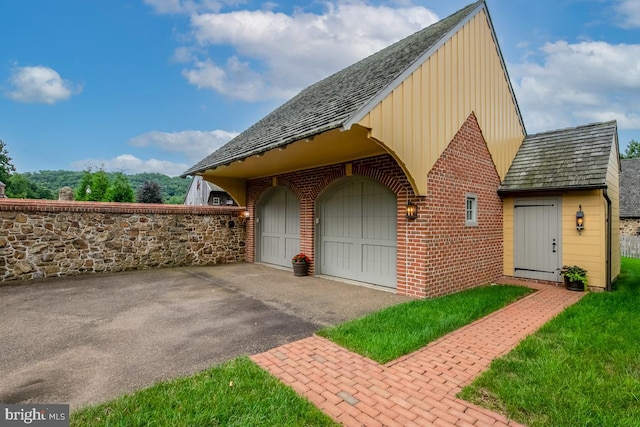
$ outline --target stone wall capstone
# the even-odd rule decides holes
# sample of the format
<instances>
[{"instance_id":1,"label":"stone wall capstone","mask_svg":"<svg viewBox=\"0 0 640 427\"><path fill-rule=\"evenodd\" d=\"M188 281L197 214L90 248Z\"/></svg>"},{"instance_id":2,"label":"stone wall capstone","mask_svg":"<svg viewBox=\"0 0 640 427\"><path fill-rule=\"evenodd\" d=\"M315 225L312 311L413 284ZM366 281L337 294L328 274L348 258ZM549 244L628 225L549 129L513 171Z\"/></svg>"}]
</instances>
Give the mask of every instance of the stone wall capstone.
<instances>
[{"instance_id":1,"label":"stone wall capstone","mask_svg":"<svg viewBox=\"0 0 640 427\"><path fill-rule=\"evenodd\" d=\"M0 203L0 282L96 273L104 273L143 269L197 265L208 265L245 261L246 220L241 217L242 208L222 207L114 203L3 199Z\"/></svg>"}]
</instances>

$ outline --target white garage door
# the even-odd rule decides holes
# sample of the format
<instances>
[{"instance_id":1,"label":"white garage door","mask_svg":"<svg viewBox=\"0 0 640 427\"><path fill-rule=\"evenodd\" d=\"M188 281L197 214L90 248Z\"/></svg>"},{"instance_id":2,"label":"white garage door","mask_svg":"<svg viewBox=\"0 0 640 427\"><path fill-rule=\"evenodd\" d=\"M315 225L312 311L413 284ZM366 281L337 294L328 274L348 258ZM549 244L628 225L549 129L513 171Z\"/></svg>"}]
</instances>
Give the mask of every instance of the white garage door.
<instances>
[{"instance_id":1,"label":"white garage door","mask_svg":"<svg viewBox=\"0 0 640 427\"><path fill-rule=\"evenodd\" d=\"M257 229L258 245L257 259L262 262L291 267L291 258L299 252L300 242L300 209L298 199L291 191L283 187L275 187L262 197L258 205Z\"/></svg>"},{"instance_id":2,"label":"white garage door","mask_svg":"<svg viewBox=\"0 0 640 427\"><path fill-rule=\"evenodd\" d=\"M389 287L396 288L396 229L397 211L395 194L384 186L374 181L354 178L339 185L320 199L318 231L319 235L319 270L323 274Z\"/></svg>"}]
</instances>

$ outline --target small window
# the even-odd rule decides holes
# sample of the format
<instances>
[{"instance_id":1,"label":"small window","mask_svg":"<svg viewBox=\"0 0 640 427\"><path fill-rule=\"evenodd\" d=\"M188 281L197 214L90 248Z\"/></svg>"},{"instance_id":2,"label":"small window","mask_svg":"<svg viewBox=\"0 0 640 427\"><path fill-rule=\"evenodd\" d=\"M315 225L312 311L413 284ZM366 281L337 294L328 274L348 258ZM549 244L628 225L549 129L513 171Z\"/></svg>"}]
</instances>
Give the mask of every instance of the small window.
<instances>
[{"instance_id":1,"label":"small window","mask_svg":"<svg viewBox=\"0 0 640 427\"><path fill-rule=\"evenodd\" d=\"M213 197L213 205L220 205L220 198L218 197Z\"/></svg>"},{"instance_id":2,"label":"small window","mask_svg":"<svg viewBox=\"0 0 640 427\"><path fill-rule=\"evenodd\" d=\"M468 193L466 195L466 226L478 226L477 207L477 195Z\"/></svg>"}]
</instances>

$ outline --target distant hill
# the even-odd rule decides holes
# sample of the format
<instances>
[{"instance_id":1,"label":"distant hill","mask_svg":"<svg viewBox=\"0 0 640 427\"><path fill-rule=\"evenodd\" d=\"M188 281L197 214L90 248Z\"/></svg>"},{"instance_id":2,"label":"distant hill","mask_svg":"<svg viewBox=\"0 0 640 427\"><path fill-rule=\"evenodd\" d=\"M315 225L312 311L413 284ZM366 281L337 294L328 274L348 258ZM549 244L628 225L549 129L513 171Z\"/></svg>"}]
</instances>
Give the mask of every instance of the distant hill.
<instances>
[{"instance_id":1,"label":"distant hill","mask_svg":"<svg viewBox=\"0 0 640 427\"><path fill-rule=\"evenodd\" d=\"M170 177L166 175L157 173L138 173L140 174L126 175L135 193L141 187L144 181L154 181L158 183L161 189L164 203L181 204L183 201L191 181L190 179L185 179L178 177ZM46 170L44 171L22 173L28 180L48 189L56 196L60 188L67 186L75 189L79 184L85 171L70 171L64 170L50 171ZM115 173L107 173L112 181Z\"/></svg>"}]
</instances>

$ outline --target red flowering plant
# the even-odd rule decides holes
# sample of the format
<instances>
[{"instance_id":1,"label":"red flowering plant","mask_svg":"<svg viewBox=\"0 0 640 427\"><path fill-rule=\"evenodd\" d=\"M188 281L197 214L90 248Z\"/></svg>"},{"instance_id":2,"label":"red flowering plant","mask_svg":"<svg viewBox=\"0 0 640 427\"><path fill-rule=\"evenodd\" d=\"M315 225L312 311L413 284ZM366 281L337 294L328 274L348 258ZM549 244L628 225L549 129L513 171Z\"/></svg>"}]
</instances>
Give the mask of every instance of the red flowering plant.
<instances>
[{"instance_id":1,"label":"red flowering plant","mask_svg":"<svg viewBox=\"0 0 640 427\"><path fill-rule=\"evenodd\" d=\"M299 253L292 258L292 262L296 264L302 263L306 263L308 264L310 263L310 259L303 253Z\"/></svg>"}]
</instances>

